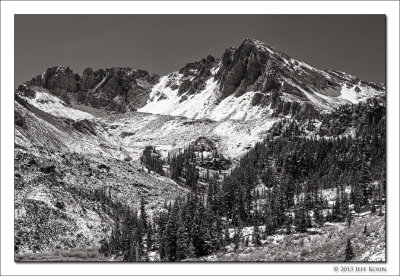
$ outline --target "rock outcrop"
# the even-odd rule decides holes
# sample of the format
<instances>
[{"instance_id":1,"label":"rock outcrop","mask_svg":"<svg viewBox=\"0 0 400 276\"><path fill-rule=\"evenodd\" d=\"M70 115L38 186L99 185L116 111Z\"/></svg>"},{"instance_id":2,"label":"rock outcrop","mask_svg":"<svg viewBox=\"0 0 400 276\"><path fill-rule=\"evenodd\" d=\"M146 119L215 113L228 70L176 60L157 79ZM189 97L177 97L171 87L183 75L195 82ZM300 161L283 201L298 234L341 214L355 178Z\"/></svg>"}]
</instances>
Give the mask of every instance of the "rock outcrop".
<instances>
[{"instance_id":1,"label":"rock outcrop","mask_svg":"<svg viewBox=\"0 0 400 276\"><path fill-rule=\"evenodd\" d=\"M58 66L52 67L47 69L43 74L37 76L30 81L29 84L43 87L49 90L54 93L61 91L72 92L77 92L79 88L79 80L80 78L78 74L74 74L70 68L66 66Z\"/></svg>"},{"instance_id":2,"label":"rock outcrop","mask_svg":"<svg viewBox=\"0 0 400 276\"><path fill-rule=\"evenodd\" d=\"M249 91L254 91L255 93L251 102L253 106L257 105L274 109L274 114L298 116L317 112L306 93L314 94L316 92L325 96L334 97L339 97L342 83L357 84L359 80L344 73L333 71L322 71L314 68L305 63L296 60L254 39L245 39L238 48L232 47L226 50L221 59L221 65L215 77L219 84L219 89L221 100L231 95L238 97ZM384 91L382 86L375 84L377 90Z\"/></svg>"},{"instance_id":3,"label":"rock outcrop","mask_svg":"<svg viewBox=\"0 0 400 276\"><path fill-rule=\"evenodd\" d=\"M237 49L233 48L226 49L222 59L222 66L219 75L215 77L220 80L220 91L223 97L225 97L235 93L238 97L257 81L260 76L265 69L268 58L267 52L255 46L253 40L245 39Z\"/></svg>"},{"instance_id":4,"label":"rock outcrop","mask_svg":"<svg viewBox=\"0 0 400 276\"><path fill-rule=\"evenodd\" d=\"M179 74L182 75L181 79L181 83L178 90L179 95L187 94L186 97L204 89L206 86L206 81L212 76L211 70L216 64L218 61L212 56L210 55L204 58L199 61L191 63L187 63L184 67L179 70Z\"/></svg>"},{"instance_id":5,"label":"rock outcrop","mask_svg":"<svg viewBox=\"0 0 400 276\"><path fill-rule=\"evenodd\" d=\"M66 103L70 103L68 93L77 93L76 96L78 102L97 108L103 108L107 110L118 112L125 112L129 110L135 110L145 104L147 100L152 87L158 82L159 76L155 74L150 74L144 70L134 70L131 68L118 68L100 69L95 71L91 68L86 68L83 72L82 77L74 73L69 67L63 66L49 68L42 74L37 76L17 89L21 93L34 97L34 93L30 87L35 86L46 88L51 93L62 98Z\"/></svg>"},{"instance_id":6,"label":"rock outcrop","mask_svg":"<svg viewBox=\"0 0 400 276\"><path fill-rule=\"evenodd\" d=\"M81 88L78 97L78 101L96 108L104 108L111 111L121 112L125 112L129 110L135 110L143 106L147 100L152 87L158 82L159 76L154 74L150 74L144 70L134 70L131 68L120 68L100 69L94 72L92 68L88 68L84 70L81 80Z\"/></svg>"}]
</instances>

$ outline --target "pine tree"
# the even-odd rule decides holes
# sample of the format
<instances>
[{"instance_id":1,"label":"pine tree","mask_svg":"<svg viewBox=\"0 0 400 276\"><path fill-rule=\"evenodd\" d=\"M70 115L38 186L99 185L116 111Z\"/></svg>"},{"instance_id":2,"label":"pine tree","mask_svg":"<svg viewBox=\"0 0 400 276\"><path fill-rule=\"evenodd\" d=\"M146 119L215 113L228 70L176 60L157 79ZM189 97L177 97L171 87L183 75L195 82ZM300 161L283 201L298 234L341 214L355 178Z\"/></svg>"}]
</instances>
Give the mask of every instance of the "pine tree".
<instances>
[{"instance_id":1,"label":"pine tree","mask_svg":"<svg viewBox=\"0 0 400 276\"><path fill-rule=\"evenodd\" d=\"M303 201L301 201L297 208L295 216L295 220L296 228L297 231L302 233L306 232L309 222L308 223L309 217L308 212L306 209Z\"/></svg>"},{"instance_id":2,"label":"pine tree","mask_svg":"<svg viewBox=\"0 0 400 276\"><path fill-rule=\"evenodd\" d=\"M260 246L262 245L261 241L261 237L259 228L257 222L254 226L253 230L252 239L252 243L256 246Z\"/></svg>"},{"instance_id":3,"label":"pine tree","mask_svg":"<svg viewBox=\"0 0 400 276\"><path fill-rule=\"evenodd\" d=\"M145 254L144 261L146 262L150 262L150 260L148 252Z\"/></svg>"},{"instance_id":4,"label":"pine tree","mask_svg":"<svg viewBox=\"0 0 400 276\"><path fill-rule=\"evenodd\" d=\"M322 226L324 223L325 218L324 217L322 211L322 209L320 205L317 205L315 209L314 210L314 216L315 222L319 225L317 226Z\"/></svg>"},{"instance_id":5,"label":"pine tree","mask_svg":"<svg viewBox=\"0 0 400 276\"><path fill-rule=\"evenodd\" d=\"M139 262L143 259L140 258L142 257L141 255L139 242L136 242L135 251L135 262Z\"/></svg>"},{"instance_id":6,"label":"pine tree","mask_svg":"<svg viewBox=\"0 0 400 276\"><path fill-rule=\"evenodd\" d=\"M165 237L165 254L168 261L172 262L176 261L177 245L177 232L178 228L177 221L177 203L175 202L174 206L169 216L168 221L164 235Z\"/></svg>"},{"instance_id":7,"label":"pine tree","mask_svg":"<svg viewBox=\"0 0 400 276\"><path fill-rule=\"evenodd\" d=\"M209 229L207 229L207 230L203 232L202 238L204 242L203 245L202 251L202 255L208 255L213 252L214 248L211 235Z\"/></svg>"},{"instance_id":8,"label":"pine tree","mask_svg":"<svg viewBox=\"0 0 400 276\"><path fill-rule=\"evenodd\" d=\"M345 252L345 262L348 262L352 260L354 256L351 243L351 239L349 237L347 240Z\"/></svg>"},{"instance_id":9,"label":"pine tree","mask_svg":"<svg viewBox=\"0 0 400 276\"><path fill-rule=\"evenodd\" d=\"M192 240L190 240L187 253L187 258L192 258L196 257L196 251Z\"/></svg>"},{"instance_id":10,"label":"pine tree","mask_svg":"<svg viewBox=\"0 0 400 276\"><path fill-rule=\"evenodd\" d=\"M374 200L373 199L371 206L371 214L376 214L376 209Z\"/></svg>"},{"instance_id":11,"label":"pine tree","mask_svg":"<svg viewBox=\"0 0 400 276\"><path fill-rule=\"evenodd\" d=\"M292 223L293 221L292 216L293 215L289 214L286 219L286 234L291 234L291 229Z\"/></svg>"},{"instance_id":12,"label":"pine tree","mask_svg":"<svg viewBox=\"0 0 400 276\"><path fill-rule=\"evenodd\" d=\"M140 215L142 226L144 231L147 231L147 215L145 209L145 202L143 196L141 197L140 208Z\"/></svg>"},{"instance_id":13,"label":"pine tree","mask_svg":"<svg viewBox=\"0 0 400 276\"><path fill-rule=\"evenodd\" d=\"M154 239L153 228L150 224L147 231L147 244L146 242L147 251L149 251L153 250L154 243Z\"/></svg>"},{"instance_id":14,"label":"pine tree","mask_svg":"<svg viewBox=\"0 0 400 276\"><path fill-rule=\"evenodd\" d=\"M234 251L237 252L238 248L239 250L241 240L243 236L242 235L242 229L240 227L236 227L238 228L235 228L235 231L233 239L234 245Z\"/></svg>"},{"instance_id":15,"label":"pine tree","mask_svg":"<svg viewBox=\"0 0 400 276\"><path fill-rule=\"evenodd\" d=\"M349 209L347 209L346 218L346 223L348 228L350 228L353 220L352 216Z\"/></svg>"},{"instance_id":16,"label":"pine tree","mask_svg":"<svg viewBox=\"0 0 400 276\"><path fill-rule=\"evenodd\" d=\"M383 184L385 180L385 173L382 173L383 180L379 183L379 190L378 194L379 198L378 197L379 203L379 214L377 215L381 216L383 215L382 208L382 202L383 198L382 200L383 194Z\"/></svg>"},{"instance_id":17,"label":"pine tree","mask_svg":"<svg viewBox=\"0 0 400 276\"><path fill-rule=\"evenodd\" d=\"M178 229L177 246L176 259L179 261L186 258L188 255L188 250L190 239L189 241L188 230L187 232L186 227L182 222Z\"/></svg>"},{"instance_id":18,"label":"pine tree","mask_svg":"<svg viewBox=\"0 0 400 276\"><path fill-rule=\"evenodd\" d=\"M230 234L229 229L225 229L224 236L224 238L225 244L229 245L231 242Z\"/></svg>"},{"instance_id":19,"label":"pine tree","mask_svg":"<svg viewBox=\"0 0 400 276\"><path fill-rule=\"evenodd\" d=\"M193 243L194 249L195 247L196 256L202 256L205 244L204 246L204 234L206 230L204 225L202 219L204 216L204 211L203 213L202 203L198 204L198 210L195 214L193 225L193 230L192 235Z\"/></svg>"}]
</instances>

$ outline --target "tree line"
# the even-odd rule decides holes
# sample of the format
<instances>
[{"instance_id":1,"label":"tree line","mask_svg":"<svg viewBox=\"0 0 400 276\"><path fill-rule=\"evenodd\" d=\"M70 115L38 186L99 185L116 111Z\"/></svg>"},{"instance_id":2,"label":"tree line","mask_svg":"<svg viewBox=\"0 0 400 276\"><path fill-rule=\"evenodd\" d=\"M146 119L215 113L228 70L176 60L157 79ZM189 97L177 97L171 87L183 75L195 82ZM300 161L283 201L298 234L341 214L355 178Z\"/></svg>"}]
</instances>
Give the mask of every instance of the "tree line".
<instances>
[{"instance_id":1,"label":"tree line","mask_svg":"<svg viewBox=\"0 0 400 276\"><path fill-rule=\"evenodd\" d=\"M185 197L180 197L173 201L165 204L163 211L153 214L151 220L146 216L143 198L141 212L131 211L124 213L117 219L111 239L104 246L106 254L116 254L123 251L124 261L148 261L148 252L157 251L161 261L179 261L184 259L204 256L222 249L227 245L233 245L235 249L250 242L242 237L242 228L246 226L254 226L252 244L256 246L261 244L261 239L273 234L279 229L285 229L286 233L296 232L305 232L312 224L323 225L324 221L352 223L351 209L358 213L365 211L382 214L383 199L386 192L386 131L385 102L377 100L371 100L361 104L343 106L334 112L301 121L291 120L281 120L269 130L267 137L242 156L239 162L229 175L222 177L217 172L206 178L207 189L203 191L198 190L199 178L198 165L195 161L194 153L190 148L173 156L168 156L169 176L175 180L183 178L192 191ZM143 163L150 167L158 163L153 160L152 148L146 148L143 154ZM329 204L323 195L325 189L332 189L336 194L335 203ZM234 233L230 233L228 229L234 229Z\"/></svg>"}]
</instances>

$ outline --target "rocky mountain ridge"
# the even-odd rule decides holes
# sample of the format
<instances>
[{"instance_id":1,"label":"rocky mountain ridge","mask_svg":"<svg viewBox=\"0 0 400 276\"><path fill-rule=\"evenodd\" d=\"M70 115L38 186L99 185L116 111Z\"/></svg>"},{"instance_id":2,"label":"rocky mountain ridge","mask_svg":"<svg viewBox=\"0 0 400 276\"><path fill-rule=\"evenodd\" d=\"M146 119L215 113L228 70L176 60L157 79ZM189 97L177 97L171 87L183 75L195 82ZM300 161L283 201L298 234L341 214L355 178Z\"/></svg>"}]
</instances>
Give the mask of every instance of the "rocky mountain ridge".
<instances>
[{"instance_id":1,"label":"rocky mountain ridge","mask_svg":"<svg viewBox=\"0 0 400 276\"><path fill-rule=\"evenodd\" d=\"M75 93L78 102L97 108L103 108L110 111L121 112L131 111L143 106L147 101L149 92L152 86L157 83L159 76L155 74L151 74L144 70L134 70L128 67L120 68L111 68L94 70L91 68L86 68L81 76L75 73L67 66L59 66L49 68L42 74L35 77L17 89L22 92L26 87L35 86L46 88L54 95L60 96L65 100L67 93Z\"/></svg>"},{"instance_id":2,"label":"rocky mountain ridge","mask_svg":"<svg viewBox=\"0 0 400 276\"><path fill-rule=\"evenodd\" d=\"M319 70L303 62L296 60L281 52L254 39L246 39L237 47L232 47L226 50L220 59L208 58L199 63L187 64L185 68L161 78L159 83L153 87L149 102L139 111L169 115L176 115L199 119L206 118L217 120L233 119L246 120L267 116L303 117L312 114L331 111L342 104L357 103L371 97L384 94L385 85L364 81L343 72Z\"/></svg>"},{"instance_id":3,"label":"rocky mountain ridge","mask_svg":"<svg viewBox=\"0 0 400 276\"><path fill-rule=\"evenodd\" d=\"M302 117L320 112L329 112L342 104L355 103L374 96L384 94L386 87L382 84L364 81L346 73L332 70L319 70L303 62L296 60L281 52L254 39L245 39L239 46L226 49L221 58L217 59L209 55L200 61L189 63L179 70L162 77L143 70L134 70L130 68L112 68L95 70L86 67L81 77L68 67L62 66L49 68L42 74L25 83L25 86L38 86L48 89L51 93L60 96L68 102L67 92L75 93L77 101L91 107L104 109L120 113L137 110L145 112L201 119L207 118L216 120L233 119L252 119L262 116L275 116ZM18 87L22 91L24 87Z\"/></svg>"}]
</instances>

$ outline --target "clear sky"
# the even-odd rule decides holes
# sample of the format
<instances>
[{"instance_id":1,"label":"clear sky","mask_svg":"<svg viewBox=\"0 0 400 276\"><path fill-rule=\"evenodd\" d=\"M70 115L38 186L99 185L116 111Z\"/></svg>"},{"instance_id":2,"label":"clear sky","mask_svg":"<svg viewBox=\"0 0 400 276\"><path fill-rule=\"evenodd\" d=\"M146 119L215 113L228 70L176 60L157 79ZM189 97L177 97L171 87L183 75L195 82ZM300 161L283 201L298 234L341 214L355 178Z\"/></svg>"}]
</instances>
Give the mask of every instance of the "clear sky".
<instances>
[{"instance_id":1,"label":"clear sky","mask_svg":"<svg viewBox=\"0 0 400 276\"><path fill-rule=\"evenodd\" d=\"M162 75L179 69L189 62L196 61L210 54L219 59L227 47L236 46L245 38L257 39L295 58L306 62L320 69L334 69L344 71L365 80L381 82L385 82L386 19L384 15L15 15L15 86L45 71L46 68L58 65L67 65L77 73L81 74L84 68L131 67L135 69L143 69Z\"/></svg>"}]
</instances>

